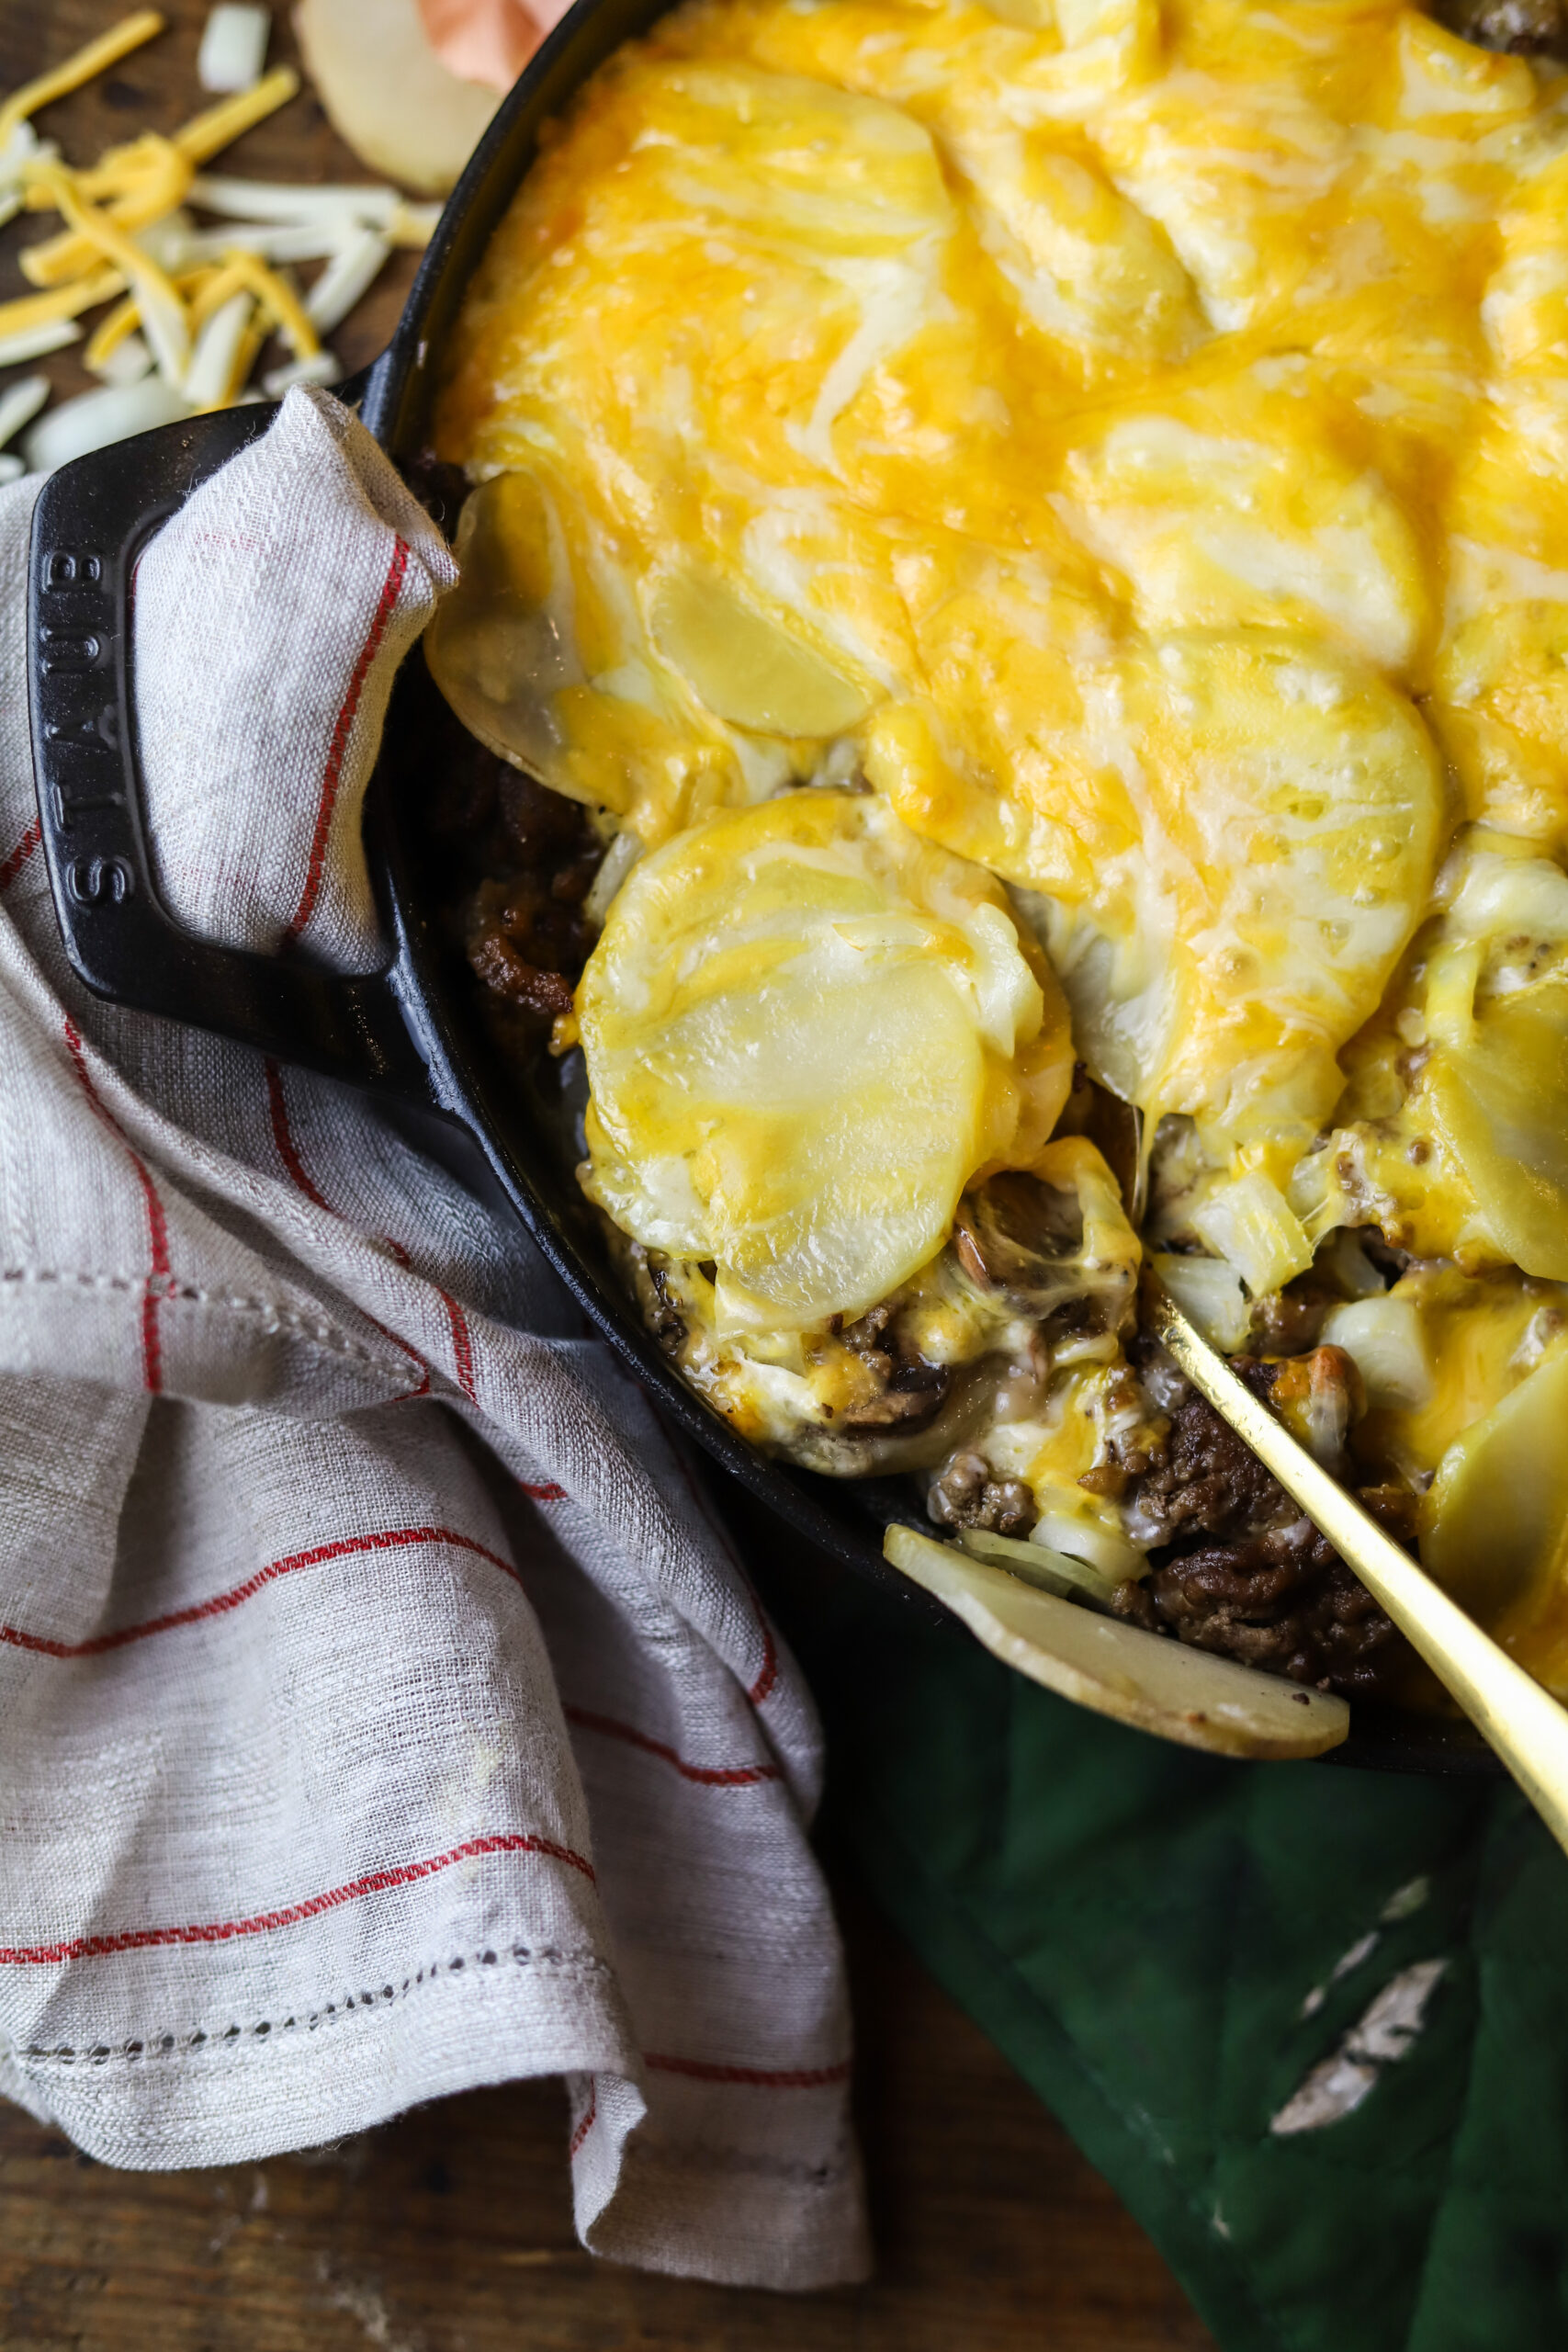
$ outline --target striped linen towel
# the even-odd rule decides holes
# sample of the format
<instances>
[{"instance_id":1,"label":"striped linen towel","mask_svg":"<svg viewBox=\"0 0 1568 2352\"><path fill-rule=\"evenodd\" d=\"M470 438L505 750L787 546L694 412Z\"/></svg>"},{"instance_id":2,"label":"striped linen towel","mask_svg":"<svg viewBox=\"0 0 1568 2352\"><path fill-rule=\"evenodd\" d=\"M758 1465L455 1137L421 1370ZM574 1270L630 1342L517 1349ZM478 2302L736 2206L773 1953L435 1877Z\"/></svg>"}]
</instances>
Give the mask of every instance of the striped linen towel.
<instances>
[{"instance_id":1,"label":"striped linen towel","mask_svg":"<svg viewBox=\"0 0 1568 2352\"><path fill-rule=\"evenodd\" d=\"M821 1768L813 1708L682 1455L525 1240L404 1140L365 1098L220 1040L92 1001L65 968L42 866L28 743L23 608L33 483L0 495L0 2089L107 2163L145 2168L229 2162L324 2142L466 2086L552 2073L567 2079L576 2220L587 2245L621 2260L728 2281L807 2290L863 2275L866 2249L858 2162L848 2117L849 2018L838 1933L807 1835ZM446 546L359 424L324 394L295 390L267 435L228 465L153 541L138 570L135 628L143 765L164 891L191 927L257 948L294 942L342 969L373 967L379 952L358 826L393 672L453 575Z\"/></svg>"}]
</instances>

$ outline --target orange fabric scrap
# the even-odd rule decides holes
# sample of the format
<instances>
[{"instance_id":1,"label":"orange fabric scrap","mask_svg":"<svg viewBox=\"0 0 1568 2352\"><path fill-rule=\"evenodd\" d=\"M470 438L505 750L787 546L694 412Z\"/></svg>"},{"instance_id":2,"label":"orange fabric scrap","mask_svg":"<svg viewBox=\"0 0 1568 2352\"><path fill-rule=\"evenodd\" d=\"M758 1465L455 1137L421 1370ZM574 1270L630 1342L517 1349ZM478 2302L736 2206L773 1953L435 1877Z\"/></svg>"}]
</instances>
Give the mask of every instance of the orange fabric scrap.
<instances>
[{"instance_id":1,"label":"orange fabric scrap","mask_svg":"<svg viewBox=\"0 0 1568 2352\"><path fill-rule=\"evenodd\" d=\"M526 7L521 0L418 0L426 35L442 63L458 78L504 91L509 89L544 38L566 13L571 0L531 0Z\"/></svg>"}]
</instances>

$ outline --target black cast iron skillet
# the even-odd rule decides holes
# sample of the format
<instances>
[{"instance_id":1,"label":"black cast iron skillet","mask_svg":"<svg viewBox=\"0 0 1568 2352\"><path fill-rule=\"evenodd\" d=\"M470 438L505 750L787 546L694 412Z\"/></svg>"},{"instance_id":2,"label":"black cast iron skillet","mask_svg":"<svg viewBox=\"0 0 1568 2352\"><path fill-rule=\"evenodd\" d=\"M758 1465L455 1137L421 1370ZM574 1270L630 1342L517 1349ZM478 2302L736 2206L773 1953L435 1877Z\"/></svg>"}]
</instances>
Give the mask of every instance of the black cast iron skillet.
<instances>
[{"instance_id":1,"label":"black cast iron skillet","mask_svg":"<svg viewBox=\"0 0 1568 2352\"><path fill-rule=\"evenodd\" d=\"M683 1385L645 1331L609 1266L594 1223L551 1136L547 1105L528 1096L489 1044L442 935L421 827L436 692L417 655L400 678L367 805L367 846L393 958L380 974L354 978L206 942L176 924L160 900L143 828L133 714L128 590L138 550L199 483L268 427L276 409L257 403L167 427L82 458L50 477L34 513L29 585L29 697L42 844L66 953L88 989L121 1005L194 1024L376 1092L454 1172L499 1197L527 1230L585 1311L664 1409L797 1535L908 1608L937 1607L882 1561L880 1530L894 1516L922 1525L902 1481L829 1481L759 1455ZM358 385L342 388L384 449L407 471L425 451L442 352L468 281L537 149L541 130L610 53L660 16L668 0L579 0L500 108L443 214L390 345ZM1362 1706L1337 1759L1399 1770L1500 1770L1469 1724Z\"/></svg>"}]
</instances>

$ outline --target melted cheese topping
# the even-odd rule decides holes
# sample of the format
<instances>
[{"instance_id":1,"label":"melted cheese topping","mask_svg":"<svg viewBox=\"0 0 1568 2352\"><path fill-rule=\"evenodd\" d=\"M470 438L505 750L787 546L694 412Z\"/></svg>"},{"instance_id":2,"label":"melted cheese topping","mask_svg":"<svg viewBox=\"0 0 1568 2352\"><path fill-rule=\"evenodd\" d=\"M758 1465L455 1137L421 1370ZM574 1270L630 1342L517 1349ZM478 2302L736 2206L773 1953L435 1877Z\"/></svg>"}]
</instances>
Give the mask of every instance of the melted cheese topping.
<instances>
[{"instance_id":1,"label":"melted cheese topping","mask_svg":"<svg viewBox=\"0 0 1568 2352\"><path fill-rule=\"evenodd\" d=\"M802 793L711 819L642 861L616 898L578 991L577 1016L592 1088L587 1190L626 1233L671 1257L715 1261L717 1331L797 1329L864 1311L908 1279L942 1246L963 1188L980 1171L1029 1165L1040 1152L1067 1097L1073 1058L1066 1007L1043 959L1030 956L1002 891L989 876L919 840L870 797Z\"/></svg>"},{"instance_id":2,"label":"melted cheese topping","mask_svg":"<svg viewBox=\"0 0 1568 2352\"><path fill-rule=\"evenodd\" d=\"M1067 1213L1060 1248L1021 1268L1022 1283L984 1280L951 1242L880 1304L876 1333L835 1318L814 1329L721 1329L716 1270L687 1259L658 1261L638 1245L617 1244L624 1270L684 1376L742 1436L826 1475L844 1476L932 1469L956 1449L982 1445L998 1475L1025 1474L1043 1487L1053 1442L1066 1421L1065 1403L1120 1356L1120 1334L1131 1325L1141 1252L1110 1172L1095 1148L1081 1137L1066 1136L1044 1147L1029 1173ZM877 1355L888 1325L897 1345L948 1375L940 1408L908 1426L881 1410L888 1363ZM1126 1549L1116 1508L1066 1490L1055 1497L1060 1510L1101 1528ZM1075 1469L1056 1457L1055 1484L1064 1491L1097 1457L1093 1441ZM1063 1323L1052 1318L1064 1306L1077 1309Z\"/></svg>"},{"instance_id":3,"label":"melted cheese topping","mask_svg":"<svg viewBox=\"0 0 1568 2352\"><path fill-rule=\"evenodd\" d=\"M438 426L442 454L528 485L493 522L534 619L490 682L516 719L488 737L656 843L707 811L804 778L863 772L910 826L1041 896L1095 1073L1150 1111L1195 1116L1212 1161L1283 1182L1341 1090L1337 1056L1371 1013L1422 914L1449 821L1438 732L1474 813L1554 844L1567 825L1560 651L1568 639L1568 121L1555 72L1474 50L1409 9L1366 1L1033 0L1026 6L695 0L597 75L503 222L462 322ZM457 608L432 655L464 707Z\"/></svg>"}]
</instances>

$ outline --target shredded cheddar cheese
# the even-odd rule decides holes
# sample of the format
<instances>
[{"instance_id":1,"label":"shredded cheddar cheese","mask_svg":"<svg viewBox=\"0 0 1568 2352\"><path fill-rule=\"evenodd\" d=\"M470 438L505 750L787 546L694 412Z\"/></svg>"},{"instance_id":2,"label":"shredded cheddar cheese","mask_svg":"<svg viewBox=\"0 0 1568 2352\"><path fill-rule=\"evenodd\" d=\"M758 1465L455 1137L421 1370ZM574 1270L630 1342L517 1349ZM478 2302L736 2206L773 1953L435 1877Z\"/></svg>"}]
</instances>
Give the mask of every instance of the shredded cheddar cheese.
<instances>
[{"instance_id":1,"label":"shredded cheddar cheese","mask_svg":"<svg viewBox=\"0 0 1568 2352\"><path fill-rule=\"evenodd\" d=\"M163 30L163 17L142 10L0 104L0 219L22 209L60 214L62 229L25 247L19 266L38 293L0 305L0 364L26 358L76 339L80 314L123 296L92 333L84 354L89 369L129 386L139 370L155 367L168 385L176 414L228 405L243 395L270 333L279 334L291 367L319 382L335 382L339 369L321 342L359 299L393 247L422 245L434 227L434 209L410 205L392 187L268 189L256 183L197 175L229 143L298 95L299 75L282 66L195 117L169 137L149 131L109 149L87 168L73 168L31 132L30 117ZM326 264L304 300L289 266L299 258ZM218 216L232 235L197 229L182 208L191 202ZM7 456L0 469L9 475L21 462Z\"/></svg>"},{"instance_id":2,"label":"shredded cheddar cheese","mask_svg":"<svg viewBox=\"0 0 1568 2352\"><path fill-rule=\"evenodd\" d=\"M164 29L164 18L155 10L139 10L80 50L58 67L13 92L0 106L0 153L5 152L17 128L43 107L77 89Z\"/></svg>"}]
</instances>

